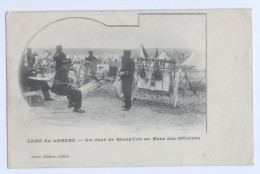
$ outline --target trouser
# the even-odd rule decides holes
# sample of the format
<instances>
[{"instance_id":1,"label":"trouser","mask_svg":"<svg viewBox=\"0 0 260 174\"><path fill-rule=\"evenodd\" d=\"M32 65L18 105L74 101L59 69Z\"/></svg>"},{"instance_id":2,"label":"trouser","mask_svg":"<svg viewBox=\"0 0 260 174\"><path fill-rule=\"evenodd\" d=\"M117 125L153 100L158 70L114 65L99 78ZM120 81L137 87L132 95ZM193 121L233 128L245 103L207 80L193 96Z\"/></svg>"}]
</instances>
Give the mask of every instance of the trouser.
<instances>
[{"instance_id":1,"label":"trouser","mask_svg":"<svg viewBox=\"0 0 260 174\"><path fill-rule=\"evenodd\" d=\"M74 103L74 108L77 109L81 108L82 102L82 92L80 90L68 88L61 88L63 89L58 89L57 92L58 95L65 95L70 96L71 102Z\"/></svg>"},{"instance_id":2,"label":"trouser","mask_svg":"<svg viewBox=\"0 0 260 174\"><path fill-rule=\"evenodd\" d=\"M33 91L41 89L42 93L43 93L44 99L49 99L50 97L49 88L50 90L50 88L47 82L45 81L38 81L30 80L28 81L30 86L30 90Z\"/></svg>"},{"instance_id":3,"label":"trouser","mask_svg":"<svg viewBox=\"0 0 260 174\"><path fill-rule=\"evenodd\" d=\"M123 80L122 83L122 89L124 94L125 102L125 107L129 109L130 107L131 109L131 97L132 87L133 81L131 80Z\"/></svg>"},{"instance_id":4,"label":"trouser","mask_svg":"<svg viewBox=\"0 0 260 174\"><path fill-rule=\"evenodd\" d=\"M47 82L42 82L41 87L42 92L45 99L50 99L50 95L49 90L50 88Z\"/></svg>"}]
</instances>

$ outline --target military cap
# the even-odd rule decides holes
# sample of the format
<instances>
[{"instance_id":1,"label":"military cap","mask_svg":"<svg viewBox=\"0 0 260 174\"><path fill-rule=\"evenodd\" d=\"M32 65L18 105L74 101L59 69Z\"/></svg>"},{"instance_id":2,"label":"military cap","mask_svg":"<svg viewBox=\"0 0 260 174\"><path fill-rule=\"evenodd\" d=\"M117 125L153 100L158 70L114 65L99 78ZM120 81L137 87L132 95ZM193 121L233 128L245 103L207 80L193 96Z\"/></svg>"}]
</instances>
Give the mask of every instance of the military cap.
<instances>
[{"instance_id":1,"label":"military cap","mask_svg":"<svg viewBox=\"0 0 260 174\"><path fill-rule=\"evenodd\" d=\"M62 45L57 45L56 48L58 48L62 49Z\"/></svg>"}]
</instances>

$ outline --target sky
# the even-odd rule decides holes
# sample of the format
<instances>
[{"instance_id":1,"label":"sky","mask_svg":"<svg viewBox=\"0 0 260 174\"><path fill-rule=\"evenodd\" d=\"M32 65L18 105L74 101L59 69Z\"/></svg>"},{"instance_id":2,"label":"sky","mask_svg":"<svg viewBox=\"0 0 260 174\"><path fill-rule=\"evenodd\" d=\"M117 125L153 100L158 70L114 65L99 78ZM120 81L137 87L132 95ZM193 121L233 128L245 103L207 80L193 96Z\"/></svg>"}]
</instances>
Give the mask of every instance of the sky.
<instances>
[{"instance_id":1,"label":"sky","mask_svg":"<svg viewBox=\"0 0 260 174\"><path fill-rule=\"evenodd\" d=\"M206 52L206 30L205 15L140 15L139 23L139 27L109 27L88 19L68 19L53 23L38 33L27 46L34 48L55 48L55 46L61 44L65 48L105 48L132 49L139 48L141 43L147 48L182 48L186 49L199 50L199 52Z\"/></svg>"}]
</instances>

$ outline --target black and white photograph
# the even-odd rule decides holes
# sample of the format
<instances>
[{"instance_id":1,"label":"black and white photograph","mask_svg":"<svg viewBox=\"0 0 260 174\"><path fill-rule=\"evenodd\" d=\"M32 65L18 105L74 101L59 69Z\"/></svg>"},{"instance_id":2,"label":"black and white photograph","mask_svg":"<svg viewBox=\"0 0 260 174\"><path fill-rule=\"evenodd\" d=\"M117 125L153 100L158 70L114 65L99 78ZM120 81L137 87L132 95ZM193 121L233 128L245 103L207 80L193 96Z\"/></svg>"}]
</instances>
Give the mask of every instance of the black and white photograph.
<instances>
[{"instance_id":1,"label":"black and white photograph","mask_svg":"<svg viewBox=\"0 0 260 174\"><path fill-rule=\"evenodd\" d=\"M8 168L75 168L98 167L131 167L227 165L254 165L254 155L252 69L252 15L250 9L225 9L221 10L167 10L55 11L6 12L7 62L7 124Z\"/></svg>"},{"instance_id":2,"label":"black and white photograph","mask_svg":"<svg viewBox=\"0 0 260 174\"><path fill-rule=\"evenodd\" d=\"M25 47L20 59L19 74L20 89L24 98L34 113L33 122L39 126L43 125L81 127L102 126L102 128L116 127L133 131L138 131L142 129L172 129L189 130L198 129L206 132L207 126L207 81L206 70L207 50L206 46L207 38L206 34L207 30L206 26L207 20L205 13L159 13L137 13L135 24L117 25L106 24L104 21L93 18L79 17L65 17L46 24L36 33L31 33L32 36Z\"/></svg>"}]
</instances>

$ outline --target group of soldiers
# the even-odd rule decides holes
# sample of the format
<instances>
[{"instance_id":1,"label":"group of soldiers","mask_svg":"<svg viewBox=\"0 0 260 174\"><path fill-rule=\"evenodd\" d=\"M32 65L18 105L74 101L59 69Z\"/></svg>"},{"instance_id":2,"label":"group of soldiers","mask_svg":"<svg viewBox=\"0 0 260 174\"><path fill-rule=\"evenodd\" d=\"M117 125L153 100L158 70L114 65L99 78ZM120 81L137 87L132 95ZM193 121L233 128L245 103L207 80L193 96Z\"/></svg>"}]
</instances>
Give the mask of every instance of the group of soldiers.
<instances>
[{"instance_id":1,"label":"group of soldiers","mask_svg":"<svg viewBox=\"0 0 260 174\"><path fill-rule=\"evenodd\" d=\"M81 108L82 100L82 94L80 90L75 89L71 86L72 82L70 80L68 76L68 73L72 65L72 61L70 59L66 59L66 54L63 53L61 45L57 45L59 46L56 46L56 52L54 56L53 55L53 60L56 61L54 81L52 87L48 85L47 81L35 80L33 80L27 77L32 77L36 76L36 74L33 68L33 67L35 63L35 59L36 53L32 53L32 49L31 48L27 48L27 52L26 56L27 60L27 67L24 59L22 59L21 67L20 72L20 79L21 85L24 91L32 91L37 90L40 88L46 101L50 101L55 100L50 97L49 89L50 90L58 95L63 95L68 97L69 101L69 107L74 107L74 112L82 113L86 112Z\"/></svg>"},{"instance_id":2,"label":"group of soldiers","mask_svg":"<svg viewBox=\"0 0 260 174\"><path fill-rule=\"evenodd\" d=\"M68 73L72 66L72 62L71 59L67 59L65 53L63 53L61 45L56 46L56 52L54 56L53 55L53 60L56 61L55 71L56 71L54 78L53 86L50 88L46 81L37 82L42 84L37 84L41 89L43 93L44 97L46 101L51 101L49 90L50 90L58 95L63 95L68 97L69 101L69 107L74 107L74 112L82 113L86 112L81 108L82 104L82 92L79 90L72 87L73 82L69 79ZM124 54L122 58L122 66L118 74L121 78L122 82L122 88L124 95L125 100L125 104L123 107L123 111L128 111L131 107L131 98L132 86L134 78L135 63L131 58L131 50L124 50ZM30 86L32 90L35 86L35 82L30 81L29 84L23 84L30 79L27 78L30 76L35 76L31 70L35 62L35 52L33 55L31 48L27 48L27 58L28 64L26 68L23 62L22 64L20 73L21 77L22 86ZM89 57L84 59L91 62L93 71L97 71L97 58L95 58L92 51L89 51ZM24 70L27 69L27 72Z\"/></svg>"},{"instance_id":3,"label":"group of soldiers","mask_svg":"<svg viewBox=\"0 0 260 174\"><path fill-rule=\"evenodd\" d=\"M39 89L40 88L44 97L46 101L51 101L53 100L50 96L49 90L50 88L46 81L39 81L33 80L27 77L35 77L36 75L36 73L33 67L35 63L35 56L37 55L36 53L32 53L32 49L31 48L27 48L27 55L26 53L27 65L24 57L22 60L20 68L20 83L23 90L23 91L27 92L28 91L34 91Z\"/></svg>"}]
</instances>

